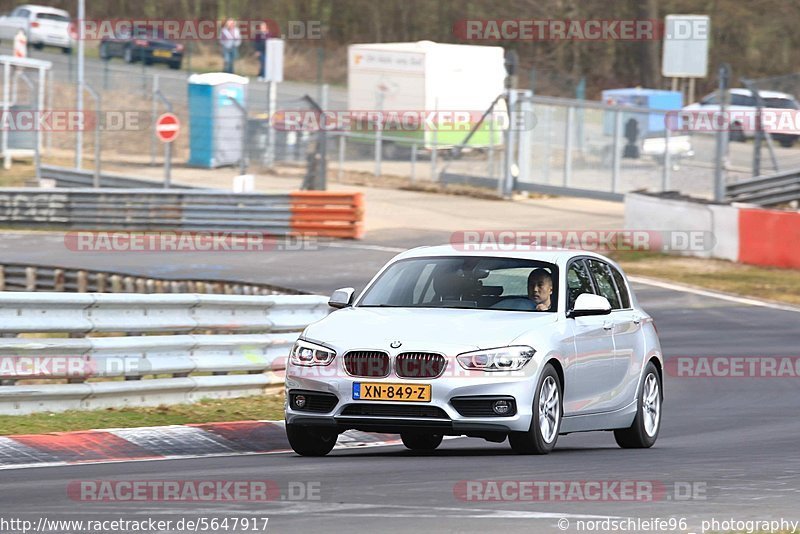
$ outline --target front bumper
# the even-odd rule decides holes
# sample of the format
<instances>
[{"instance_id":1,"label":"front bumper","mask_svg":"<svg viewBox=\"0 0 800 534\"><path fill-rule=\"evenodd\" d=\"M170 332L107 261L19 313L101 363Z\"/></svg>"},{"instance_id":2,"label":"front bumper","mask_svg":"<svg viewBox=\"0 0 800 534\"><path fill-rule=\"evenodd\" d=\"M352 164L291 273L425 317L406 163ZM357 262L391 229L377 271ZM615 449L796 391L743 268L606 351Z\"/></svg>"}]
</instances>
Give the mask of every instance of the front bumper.
<instances>
[{"instance_id":1,"label":"front bumper","mask_svg":"<svg viewBox=\"0 0 800 534\"><path fill-rule=\"evenodd\" d=\"M340 432L352 429L386 433L397 433L409 431L425 431L448 435L467 435L483 437L517 431L527 431L531 424L533 397L538 377L536 362L532 360L520 373L474 373L467 376L445 376L433 379L404 379L393 376L382 378L369 378L353 377L339 374L335 368L329 369L315 368L329 376L309 376L309 369L288 365L286 373L286 385L287 401L285 416L287 424L292 424L332 428ZM431 401L423 403L357 400L352 399L353 386L355 382L383 383L416 385L431 384ZM513 415L503 416L465 416L453 405L453 399L472 398L477 397L512 399L515 406ZM295 409L288 400L291 394L296 391L325 393L336 396L337 401L326 413ZM402 415L402 410L397 410L401 415L352 415L354 405L360 407L376 405L406 408L412 405L429 407L440 414L421 417ZM449 366L458 365L452 360Z\"/></svg>"}]
</instances>

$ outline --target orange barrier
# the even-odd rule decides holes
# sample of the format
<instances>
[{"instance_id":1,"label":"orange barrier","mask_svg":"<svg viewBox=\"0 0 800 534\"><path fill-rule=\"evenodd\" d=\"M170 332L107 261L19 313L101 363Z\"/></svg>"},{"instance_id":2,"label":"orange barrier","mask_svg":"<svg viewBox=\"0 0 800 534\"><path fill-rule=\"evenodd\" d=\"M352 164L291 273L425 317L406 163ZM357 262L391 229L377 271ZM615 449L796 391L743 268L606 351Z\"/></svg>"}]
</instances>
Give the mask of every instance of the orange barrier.
<instances>
[{"instance_id":1,"label":"orange barrier","mask_svg":"<svg viewBox=\"0 0 800 534\"><path fill-rule=\"evenodd\" d=\"M363 193L343 193L320 191L299 191L290 193L291 211L291 231L297 235L313 235L324 237L359 239L363 238L364 232L363 224L364 208Z\"/></svg>"},{"instance_id":2,"label":"orange barrier","mask_svg":"<svg viewBox=\"0 0 800 534\"><path fill-rule=\"evenodd\" d=\"M800 213L764 209L742 208L739 211L739 261L748 264L789 268L800 268Z\"/></svg>"}]
</instances>

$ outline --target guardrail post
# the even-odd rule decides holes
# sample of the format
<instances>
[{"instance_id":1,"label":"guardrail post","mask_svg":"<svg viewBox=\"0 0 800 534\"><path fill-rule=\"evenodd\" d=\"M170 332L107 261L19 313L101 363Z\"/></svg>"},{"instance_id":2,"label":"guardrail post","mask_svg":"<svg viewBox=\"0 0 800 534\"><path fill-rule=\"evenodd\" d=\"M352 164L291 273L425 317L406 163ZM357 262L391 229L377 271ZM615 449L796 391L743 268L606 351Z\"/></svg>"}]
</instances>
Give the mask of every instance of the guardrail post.
<instances>
[{"instance_id":1,"label":"guardrail post","mask_svg":"<svg viewBox=\"0 0 800 534\"><path fill-rule=\"evenodd\" d=\"M5 278L5 267L1 265L0 266L0 291L5 291L5 287L6 283Z\"/></svg>"},{"instance_id":2,"label":"guardrail post","mask_svg":"<svg viewBox=\"0 0 800 534\"><path fill-rule=\"evenodd\" d=\"M65 288L65 277L63 269L54 269L54 279L53 283L54 287L54 291L63 292Z\"/></svg>"},{"instance_id":3,"label":"guardrail post","mask_svg":"<svg viewBox=\"0 0 800 534\"><path fill-rule=\"evenodd\" d=\"M118 293L122 291L122 277L116 274L111 276L110 280L111 282L111 292Z\"/></svg>"},{"instance_id":4,"label":"guardrail post","mask_svg":"<svg viewBox=\"0 0 800 534\"><path fill-rule=\"evenodd\" d=\"M26 277L26 291L32 292L36 292L37 282L37 269L34 267L28 267L25 269Z\"/></svg>"},{"instance_id":5,"label":"guardrail post","mask_svg":"<svg viewBox=\"0 0 800 534\"><path fill-rule=\"evenodd\" d=\"M83 270L79 270L77 273L77 292L82 293L88 292L88 275L87 271Z\"/></svg>"},{"instance_id":6,"label":"guardrail post","mask_svg":"<svg viewBox=\"0 0 800 534\"><path fill-rule=\"evenodd\" d=\"M107 292L107 275L104 273L96 273L96 292L103 293Z\"/></svg>"},{"instance_id":7,"label":"guardrail post","mask_svg":"<svg viewBox=\"0 0 800 534\"><path fill-rule=\"evenodd\" d=\"M127 276L124 279L124 285L125 291L123 292L130 293L135 293L135 287L133 277Z\"/></svg>"}]
</instances>

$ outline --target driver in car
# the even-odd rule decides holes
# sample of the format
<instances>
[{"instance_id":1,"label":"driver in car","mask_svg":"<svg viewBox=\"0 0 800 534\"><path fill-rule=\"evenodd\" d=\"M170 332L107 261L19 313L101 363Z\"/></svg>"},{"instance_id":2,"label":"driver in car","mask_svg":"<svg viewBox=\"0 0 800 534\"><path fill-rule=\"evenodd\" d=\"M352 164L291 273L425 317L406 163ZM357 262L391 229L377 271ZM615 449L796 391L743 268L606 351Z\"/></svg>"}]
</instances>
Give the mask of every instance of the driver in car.
<instances>
[{"instance_id":1,"label":"driver in car","mask_svg":"<svg viewBox=\"0 0 800 534\"><path fill-rule=\"evenodd\" d=\"M553 283L551 274L544 269L535 269L529 274L527 283L528 293L528 297L534 302L537 311L547 311L551 309L551 298L553 291Z\"/></svg>"}]
</instances>

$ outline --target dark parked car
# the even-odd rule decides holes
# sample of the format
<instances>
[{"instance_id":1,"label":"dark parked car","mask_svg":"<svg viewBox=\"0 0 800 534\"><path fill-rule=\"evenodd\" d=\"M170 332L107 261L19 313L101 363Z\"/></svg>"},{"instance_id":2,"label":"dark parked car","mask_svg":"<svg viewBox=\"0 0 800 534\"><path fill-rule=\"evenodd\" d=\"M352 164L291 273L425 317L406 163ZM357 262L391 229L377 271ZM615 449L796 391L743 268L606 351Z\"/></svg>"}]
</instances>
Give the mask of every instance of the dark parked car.
<instances>
[{"instance_id":1,"label":"dark parked car","mask_svg":"<svg viewBox=\"0 0 800 534\"><path fill-rule=\"evenodd\" d=\"M99 54L101 59L109 59L113 57L122 57L126 63L131 63L142 61L148 65L155 63L165 63L172 69L180 69L183 56L183 45L164 38L162 31L149 27L136 27L131 30L121 31L112 38L104 37L99 46Z\"/></svg>"}]
</instances>

